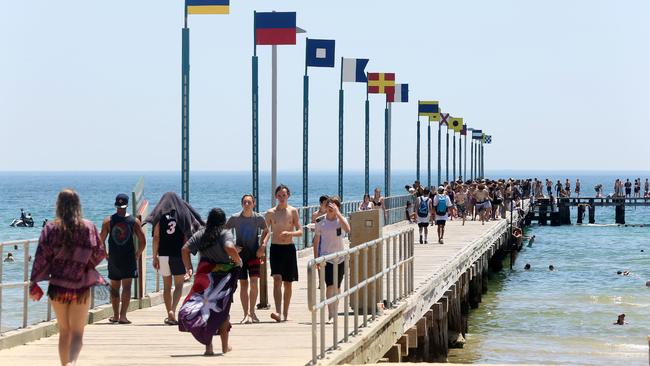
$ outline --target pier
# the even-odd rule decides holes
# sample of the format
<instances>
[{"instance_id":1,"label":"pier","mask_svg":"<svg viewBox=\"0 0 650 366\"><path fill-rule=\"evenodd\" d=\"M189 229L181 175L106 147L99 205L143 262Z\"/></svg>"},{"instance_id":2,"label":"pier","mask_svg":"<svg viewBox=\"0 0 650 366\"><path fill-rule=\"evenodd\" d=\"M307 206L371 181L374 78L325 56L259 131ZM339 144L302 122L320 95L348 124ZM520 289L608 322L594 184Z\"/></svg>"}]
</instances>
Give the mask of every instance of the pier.
<instances>
[{"instance_id":1,"label":"pier","mask_svg":"<svg viewBox=\"0 0 650 366\"><path fill-rule=\"evenodd\" d=\"M615 223L625 225L625 207L650 207L650 198L634 197L562 197L553 202L548 198L541 198L536 200L526 218L526 223L529 224L533 221L537 221L541 225L551 225L555 226L572 224L570 207L577 207L577 211L576 224L583 224L586 216L589 224L595 224L595 217L596 207L615 207Z\"/></svg>"},{"instance_id":2,"label":"pier","mask_svg":"<svg viewBox=\"0 0 650 366\"><path fill-rule=\"evenodd\" d=\"M310 247L299 258L300 280L294 287L288 322L277 323L269 318L270 310L257 310L262 323L241 325L237 322L244 317L237 294L231 310L232 330L229 337L233 352L215 359L202 357L203 348L189 333L180 333L177 328L163 325L164 306L158 305L129 312L132 325L115 325L101 319L86 327L80 362L85 365L199 365L216 363L227 365L258 364L278 365L333 364L414 361L445 362L449 347L463 347L470 309L478 307L483 293L487 290L488 270L498 270L502 261L513 247L511 239L511 224L517 225L520 218L516 212L506 214L506 218L490 222L469 221L463 226L456 220L447 223L444 244L415 244L417 226L401 221L384 227L381 238L349 249L341 254L349 259L348 266L370 261L382 265L365 267L366 276L360 277L358 271L347 271L339 301L339 315L334 325L322 325L324 296L316 286ZM0 351L3 364L24 363L27 354L31 365L51 365L57 358L57 335ZM429 232L429 242L434 243L435 229ZM269 283L267 291L273 293Z\"/></svg>"}]
</instances>

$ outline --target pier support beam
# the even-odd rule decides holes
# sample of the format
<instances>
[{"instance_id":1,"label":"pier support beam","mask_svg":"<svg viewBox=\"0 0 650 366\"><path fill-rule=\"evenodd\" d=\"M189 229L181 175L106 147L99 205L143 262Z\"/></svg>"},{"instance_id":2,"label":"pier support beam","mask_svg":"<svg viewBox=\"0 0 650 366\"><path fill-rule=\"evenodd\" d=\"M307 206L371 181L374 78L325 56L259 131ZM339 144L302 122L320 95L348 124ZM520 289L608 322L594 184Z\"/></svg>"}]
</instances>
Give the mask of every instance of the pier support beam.
<instances>
[{"instance_id":1,"label":"pier support beam","mask_svg":"<svg viewBox=\"0 0 650 366\"><path fill-rule=\"evenodd\" d=\"M569 198L562 198L559 204L560 224L561 225L570 225L571 223Z\"/></svg>"},{"instance_id":2,"label":"pier support beam","mask_svg":"<svg viewBox=\"0 0 650 366\"><path fill-rule=\"evenodd\" d=\"M460 289L458 284L454 284L445 294L445 297L447 297L449 302L448 321L448 339L450 348L461 348L464 346L465 340L463 336L463 328L461 308Z\"/></svg>"},{"instance_id":3,"label":"pier support beam","mask_svg":"<svg viewBox=\"0 0 650 366\"><path fill-rule=\"evenodd\" d=\"M615 219L616 224L625 224L625 207L624 203L619 202L615 207Z\"/></svg>"},{"instance_id":4,"label":"pier support beam","mask_svg":"<svg viewBox=\"0 0 650 366\"><path fill-rule=\"evenodd\" d=\"M583 205L578 205L577 210L577 224L583 224L583 220L585 213L585 206Z\"/></svg>"},{"instance_id":5,"label":"pier support beam","mask_svg":"<svg viewBox=\"0 0 650 366\"><path fill-rule=\"evenodd\" d=\"M441 300L434 304L431 309L433 313L433 320L431 332L432 337L430 339L430 358L429 362L447 362L448 346L448 314L449 298L445 296Z\"/></svg>"},{"instance_id":6,"label":"pier support beam","mask_svg":"<svg viewBox=\"0 0 650 366\"><path fill-rule=\"evenodd\" d=\"M589 207L588 211L589 217L589 224L595 224L595 208L594 201L595 200L591 199L589 201Z\"/></svg>"}]
</instances>

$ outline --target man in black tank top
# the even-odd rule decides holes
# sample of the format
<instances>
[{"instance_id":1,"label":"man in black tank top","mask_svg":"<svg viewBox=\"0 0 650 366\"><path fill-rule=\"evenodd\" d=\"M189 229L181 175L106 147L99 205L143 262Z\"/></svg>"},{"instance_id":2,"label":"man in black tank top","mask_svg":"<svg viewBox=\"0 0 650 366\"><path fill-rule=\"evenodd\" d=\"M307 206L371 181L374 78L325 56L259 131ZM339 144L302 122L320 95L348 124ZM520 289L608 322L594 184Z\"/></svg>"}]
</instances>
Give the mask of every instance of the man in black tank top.
<instances>
[{"instance_id":1,"label":"man in black tank top","mask_svg":"<svg viewBox=\"0 0 650 366\"><path fill-rule=\"evenodd\" d=\"M160 273L163 278L163 297L167 312L167 317L163 322L168 325L178 325L175 314L177 306L182 295L183 284L186 272L185 267L182 261L181 249L187 240L186 236L177 224L176 217L176 210L172 211L163 215L153 229L154 236L153 241L153 266ZM172 295L172 278L174 283L174 290Z\"/></svg>"},{"instance_id":2,"label":"man in black tank top","mask_svg":"<svg viewBox=\"0 0 650 366\"><path fill-rule=\"evenodd\" d=\"M104 219L100 236L101 242L105 243L107 235L109 240L108 251L108 276L111 281L111 288L110 292L113 315L108 321L112 323L129 324L126 314L129 305L131 294L132 279L138 277L138 271L137 262L142 254L146 245L146 239L139 220L127 214L128 196L120 193L115 200L116 213ZM137 237L139 245L136 251L133 235ZM120 286L122 290L121 300L122 305L120 309Z\"/></svg>"}]
</instances>

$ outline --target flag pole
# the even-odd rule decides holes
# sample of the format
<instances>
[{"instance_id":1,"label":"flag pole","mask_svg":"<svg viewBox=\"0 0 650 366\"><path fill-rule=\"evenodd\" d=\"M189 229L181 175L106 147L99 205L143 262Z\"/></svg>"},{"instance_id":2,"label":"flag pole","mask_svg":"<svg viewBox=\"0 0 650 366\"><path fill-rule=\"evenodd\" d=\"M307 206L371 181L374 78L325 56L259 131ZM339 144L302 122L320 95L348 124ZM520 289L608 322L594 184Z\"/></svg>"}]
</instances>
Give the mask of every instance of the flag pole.
<instances>
[{"instance_id":1,"label":"flag pole","mask_svg":"<svg viewBox=\"0 0 650 366\"><path fill-rule=\"evenodd\" d=\"M189 146L189 114L190 110L189 101L190 75L189 55L190 49L190 44L189 29L187 24L188 16L187 7L185 3L184 10L184 26L182 30L182 111L182 141L181 145L182 149L182 175L182 199L189 203L189 171L190 167Z\"/></svg>"},{"instance_id":2,"label":"flag pole","mask_svg":"<svg viewBox=\"0 0 650 366\"><path fill-rule=\"evenodd\" d=\"M305 46L305 70L303 82L303 91L304 89L303 98L303 207L308 207L308 132L309 102L309 82L307 61L308 53L307 46ZM307 224L307 215L304 215L305 223L303 224ZM308 43L308 38L306 40Z\"/></svg>"},{"instance_id":3,"label":"flag pole","mask_svg":"<svg viewBox=\"0 0 650 366\"><path fill-rule=\"evenodd\" d=\"M255 211L259 212L259 152L258 148L259 142L259 123L258 114L259 110L258 77L258 62L255 30L256 22L255 24L256 12L254 10L254 33L253 31L254 44L252 60L252 192L255 202Z\"/></svg>"},{"instance_id":4,"label":"flag pole","mask_svg":"<svg viewBox=\"0 0 650 366\"><path fill-rule=\"evenodd\" d=\"M470 150L471 148L470 155L470 180L473 180L474 178L474 170L473 157L474 151L473 146L474 148L473 140L473 136L470 140Z\"/></svg>"},{"instance_id":5,"label":"flag pole","mask_svg":"<svg viewBox=\"0 0 650 366\"><path fill-rule=\"evenodd\" d=\"M464 156L463 169L464 167L463 175L463 179L466 180L467 180L467 133L469 130L467 127L465 130L466 132L464 138Z\"/></svg>"},{"instance_id":6,"label":"flag pole","mask_svg":"<svg viewBox=\"0 0 650 366\"><path fill-rule=\"evenodd\" d=\"M419 113L418 115L417 123L416 146L416 180L420 181L420 126L421 128L420 123Z\"/></svg>"},{"instance_id":7,"label":"flag pole","mask_svg":"<svg viewBox=\"0 0 650 366\"><path fill-rule=\"evenodd\" d=\"M442 154L441 145L441 123L442 122L438 121L438 171L438 186L442 185L442 180L441 169L442 171L441 164L441 152Z\"/></svg>"},{"instance_id":8,"label":"flag pole","mask_svg":"<svg viewBox=\"0 0 650 366\"><path fill-rule=\"evenodd\" d=\"M389 112L388 107L389 103L386 100L385 107L385 147L384 174L384 193L387 198L389 195L389 172L388 174L389 166ZM387 99L387 94L386 97Z\"/></svg>"},{"instance_id":9,"label":"flag pole","mask_svg":"<svg viewBox=\"0 0 650 366\"><path fill-rule=\"evenodd\" d=\"M343 78L343 57L341 57L340 89L339 92L339 149L338 153L339 157L338 164L338 193L342 202L343 200L343 171L344 149L344 101Z\"/></svg>"},{"instance_id":10,"label":"flag pole","mask_svg":"<svg viewBox=\"0 0 650 366\"><path fill-rule=\"evenodd\" d=\"M430 120L429 118L427 125L428 134L428 138L427 169L428 173L427 188L431 188L431 127Z\"/></svg>"},{"instance_id":11,"label":"flag pole","mask_svg":"<svg viewBox=\"0 0 650 366\"><path fill-rule=\"evenodd\" d=\"M459 148L458 153L459 151L458 160L458 176L457 178L461 180L461 182L464 177L464 176L462 172L462 129L461 127L461 132L459 133L458 148Z\"/></svg>"},{"instance_id":12,"label":"flag pole","mask_svg":"<svg viewBox=\"0 0 650 366\"><path fill-rule=\"evenodd\" d=\"M447 123L446 134L446 181L449 182L449 126ZM449 123L449 122L450 121L446 122Z\"/></svg>"},{"instance_id":13,"label":"flag pole","mask_svg":"<svg viewBox=\"0 0 650 366\"><path fill-rule=\"evenodd\" d=\"M452 177L451 181L455 181L457 177L456 174L456 133L455 128L452 132L453 143L452 152Z\"/></svg>"},{"instance_id":14,"label":"flag pole","mask_svg":"<svg viewBox=\"0 0 650 366\"><path fill-rule=\"evenodd\" d=\"M369 193L370 189L369 184L369 145L370 123L369 106L368 87L367 72L366 75L366 90L365 113L365 178L365 193Z\"/></svg>"},{"instance_id":15,"label":"flag pole","mask_svg":"<svg viewBox=\"0 0 650 366\"><path fill-rule=\"evenodd\" d=\"M271 174L271 207L275 206L274 190L277 185L277 45L272 45L272 76L271 80L272 88L272 129L272 151Z\"/></svg>"}]
</instances>

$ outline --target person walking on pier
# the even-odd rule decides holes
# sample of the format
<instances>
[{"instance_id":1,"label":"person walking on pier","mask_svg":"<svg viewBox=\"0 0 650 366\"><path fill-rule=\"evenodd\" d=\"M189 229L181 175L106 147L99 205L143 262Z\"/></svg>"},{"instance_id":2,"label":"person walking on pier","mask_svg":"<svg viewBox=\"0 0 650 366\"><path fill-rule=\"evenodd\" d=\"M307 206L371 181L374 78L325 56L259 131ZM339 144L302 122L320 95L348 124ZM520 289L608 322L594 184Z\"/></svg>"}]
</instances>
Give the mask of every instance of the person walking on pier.
<instances>
[{"instance_id":1,"label":"person walking on pier","mask_svg":"<svg viewBox=\"0 0 650 366\"><path fill-rule=\"evenodd\" d=\"M100 235L101 244L104 244L108 236L108 276L110 280L110 297L114 315L107 320L111 323L128 324L132 323L126 317L131 297L132 280L138 277L138 268L137 264L146 246L146 238L140 220L127 214L128 198L127 194L118 194L115 199L116 213L104 219ZM134 235L138 240L138 249L135 248ZM120 287L122 291L120 297Z\"/></svg>"},{"instance_id":2,"label":"person walking on pier","mask_svg":"<svg viewBox=\"0 0 650 366\"><path fill-rule=\"evenodd\" d=\"M271 314L271 318L278 322L288 320L288 312L292 294L292 282L298 281L298 271L296 249L292 238L302 236L303 232L300 222L298 210L289 204L290 191L288 187L281 184L275 190L277 205L267 211L265 217L267 225L270 229L264 242L268 242L268 236L272 236L270 251L271 273L273 280L273 291L275 306L275 312Z\"/></svg>"},{"instance_id":3,"label":"person walking on pier","mask_svg":"<svg viewBox=\"0 0 650 366\"><path fill-rule=\"evenodd\" d=\"M437 226L438 240L439 245L444 243L444 230L446 222L448 219L448 211L452 204L450 199L445 193L444 187L440 186L438 189L438 194L434 198L433 205L435 209L435 221Z\"/></svg>"},{"instance_id":4,"label":"person walking on pier","mask_svg":"<svg viewBox=\"0 0 650 366\"><path fill-rule=\"evenodd\" d=\"M314 258L321 256L326 256L344 250L344 244L343 240L345 233L350 233L350 226L347 220L340 212L341 203L338 196L333 196L328 201L326 215L315 224L315 235L313 239L313 246ZM335 260L327 261L325 269L326 296L328 299L339 293L345 270L344 256ZM334 318L338 313L338 301L328 305L328 323L332 322ZM337 266L337 277L334 279L334 266Z\"/></svg>"},{"instance_id":5,"label":"person walking on pier","mask_svg":"<svg viewBox=\"0 0 650 366\"><path fill-rule=\"evenodd\" d=\"M260 322L255 313L255 306L259 289L258 284L260 276L260 270L261 262L264 258L266 251L266 242L259 243L258 236L262 231L262 238L266 238L268 229L263 215L253 211L255 204L254 197L250 194L246 194L241 198L242 211L231 216L226 223L226 229L235 229L236 239L236 247L242 260L242 265L239 278L240 294L240 299L243 309L244 317L240 323L245 324L256 323Z\"/></svg>"},{"instance_id":6,"label":"person walking on pier","mask_svg":"<svg viewBox=\"0 0 650 366\"><path fill-rule=\"evenodd\" d=\"M222 354L232 351L228 341L231 326L230 319L230 309L233 296L236 291L242 265L242 259L239 255L235 245L231 231L225 228L226 224L226 216L223 210L219 208L213 208L209 213L205 228L196 232L182 247L182 256L183 264L187 274L191 275L193 271L190 255L199 253L200 260L198 264L193 285L190 292L185 299L179 311L179 331L184 332L191 332L195 339L206 346L204 355L209 356L214 355L212 340L215 334L220 335L222 346Z\"/></svg>"},{"instance_id":7,"label":"person walking on pier","mask_svg":"<svg viewBox=\"0 0 650 366\"><path fill-rule=\"evenodd\" d=\"M558 179L555 185L555 189L556 195L557 196L559 197L562 190L562 185L560 180ZM549 198L551 195L551 193L549 193Z\"/></svg>"},{"instance_id":8,"label":"person walking on pier","mask_svg":"<svg viewBox=\"0 0 650 366\"><path fill-rule=\"evenodd\" d=\"M428 227L430 223L430 219L432 208L432 202L429 196L429 189L425 188L422 195L417 198L416 209L416 218L418 226L419 234L419 244L424 244L422 243L428 244ZM424 233L424 240L423 237L423 231Z\"/></svg>"},{"instance_id":9,"label":"person walking on pier","mask_svg":"<svg viewBox=\"0 0 650 366\"><path fill-rule=\"evenodd\" d=\"M76 365L83 343L84 328L88 321L91 287L97 285L105 285L105 281L95 268L106 256L105 246L101 241L96 227L92 222L83 218L79 196L74 190L65 189L58 194L56 205L56 219L47 223L41 233L32 268L29 288L30 298L38 302L44 293L36 282L49 281L47 293L55 313L59 333L58 350L61 365Z\"/></svg>"},{"instance_id":10,"label":"person walking on pier","mask_svg":"<svg viewBox=\"0 0 650 366\"><path fill-rule=\"evenodd\" d=\"M625 184L624 183L625 191L625 197L627 198L631 197L632 188L632 184L629 180L629 178L627 178Z\"/></svg>"},{"instance_id":11,"label":"person walking on pier","mask_svg":"<svg viewBox=\"0 0 650 366\"><path fill-rule=\"evenodd\" d=\"M476 201L475 207L480 217L482 225L484 225L484 222L489 218L488 214L491 206L490 200L489 193L486 189L485 185L481 183L478 185L478 189L474 192L474 196Z\"/></svg>"},{"instance_id":12,"label":"person walking on pier","mask_svg":"<svg viewBox=\"0 0 650 366\"><path fill-rule=\"evenodd\" d=\"M363 197L362 203L360 204L358 209L359 211L363 211L372 210L373 208L373 204L370 199L370 195L367 193L365 193Z\"/></svg>"},{"instance_id":13,"label":"person walking on pier","mask_svg":"<svg viewBox=\"0 0 650 366\"><path fill-rule=\"evenodd\" d=\"M161 198L159 202L145 221L153 226L153 242L152 246L153 266L163 277L163 297L167 314L164 323L168 325L177 325L176 310L182 294L183 285L186 274L186 268L183 264L181 250L185 243L204 223L200 216L189 204L184 201L174 192L166 192ZM172 280L175 288L172 294Z\"/></svg>"},{"instance_id":14,"label":"person walking on pier","mask_svg":"<svg viewBox=\"0 0 650 366\"><path fill-rule=\"evenodd\" d=\"M467 189L466 185L462 184L458 184L455 196L455 203L459 216L462 220L463 227L465 224L467 205L468 196Z\"/></svg>"}]
</instances>

